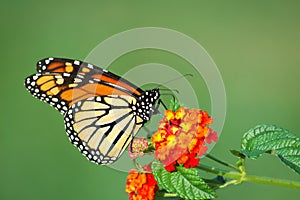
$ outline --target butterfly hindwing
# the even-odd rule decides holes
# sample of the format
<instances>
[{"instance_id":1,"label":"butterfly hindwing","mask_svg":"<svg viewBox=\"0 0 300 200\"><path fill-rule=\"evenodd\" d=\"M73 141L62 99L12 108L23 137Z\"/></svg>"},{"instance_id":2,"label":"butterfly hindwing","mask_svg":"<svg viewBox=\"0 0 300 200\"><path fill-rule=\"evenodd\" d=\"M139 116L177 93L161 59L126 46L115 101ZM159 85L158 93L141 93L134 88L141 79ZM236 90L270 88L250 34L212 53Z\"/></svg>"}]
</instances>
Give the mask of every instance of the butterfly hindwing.
<instances>
[{"instance_id":1,"label":"butterfly hindwing","mask_svg":"<svg viewBox=\"0 0 300 200\"><path fill-rule=\"evenodd\" d=\"M135 98L127 96L112 95L110 96L92 97L78 102L72 105L72 106L65 115L65 123L66 131L70 140L89 160L98 164L109 164L117 160L126 148L142 126L144 122L140 117L135 115L132 109L132 106L135 102Z\"/></svg>"}]
</instances>

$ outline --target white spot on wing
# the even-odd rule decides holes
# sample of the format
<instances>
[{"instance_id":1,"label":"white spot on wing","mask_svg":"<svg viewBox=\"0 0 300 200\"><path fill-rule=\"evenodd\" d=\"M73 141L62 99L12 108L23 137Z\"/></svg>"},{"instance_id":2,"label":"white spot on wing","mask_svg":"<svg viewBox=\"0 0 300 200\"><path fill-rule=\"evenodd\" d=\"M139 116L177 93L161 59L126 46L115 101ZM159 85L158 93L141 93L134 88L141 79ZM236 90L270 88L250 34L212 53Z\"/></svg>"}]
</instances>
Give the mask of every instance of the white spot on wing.
<instances>
[{"instance_id":1,"label":"white spot on wing","mask_svg":"<svg viewBox=\"0 0 300 200\"><path fill-rule=\"evenodd\" d=\"M53 103L54 102L58 102L58 98L52 98Z\"/></svg>"},{"instance_id":2,"label":"white spot on wing","mask_svg":"<svg viewBox=\"0 0 300 200\"><path fill-rule=\"evenodd\" d=\"M93 69L93 65L89 64L86 66L91 69Z\"/></svg>"}]
</instances>

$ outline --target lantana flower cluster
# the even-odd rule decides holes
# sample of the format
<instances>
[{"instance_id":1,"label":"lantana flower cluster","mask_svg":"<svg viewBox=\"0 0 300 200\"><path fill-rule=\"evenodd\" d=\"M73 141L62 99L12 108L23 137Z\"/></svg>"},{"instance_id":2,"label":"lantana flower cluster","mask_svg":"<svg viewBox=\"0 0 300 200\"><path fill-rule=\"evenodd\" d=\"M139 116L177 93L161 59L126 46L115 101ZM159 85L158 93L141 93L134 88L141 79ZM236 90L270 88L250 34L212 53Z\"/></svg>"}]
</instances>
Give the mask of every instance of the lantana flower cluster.
<instances>
[{"instance_id":1,"label":"lantana flower cluster","mask_svg":"<svg viewBox=\"0 0 300 200\"><path fill-rule=\"evenodd\" d=\"M216 142L217 140L217 134L210 129L212 128L206 127L213 122L211 117L205 111L194 109L189 109L181 107L176 111L174 112L170 110L165 110L165 117L160 121L158 130L152 137L152 142L155 149L155 158L160 161L165 165L165 169L169 171L174 171L177 165L182 165L187 168L195 167L199 165L200 156L206 153L208 147L203 144L207 143L211 143L212 140Z\"/></svg>"},{"instance_id":2,"label":"lantana flower cluster","mask_svg":"<svg viewBox=\"0 0 300 200\"><path fill-rule=\"evenodd\" d=\"M146 138L137 138L133 140L130 145L128 149L128 152L131 159L135 159L139 157L142 157L144 154L144 150L145 150L149 147L148 142Z\"/></svg>"},{"instance_id":3,"label":"lantana flower cluster","mask_svg":"<svg viewBox=\"0 0 300 200\"><path fill-rule=\"evenodd\" d=\"M131 170L128 175L127 178L126 186L125 190L129 195L129 200L154 200L154 196L156 191L158 188L156 180L154 178L153 174L149 173L140 173L136 170Z\"/></svg>"},{"instance_id":4,"label":"lantana flower cluster","mask_svg":"<svg viewBox=\"0 0 300 200\"><path fill-rule=\"evenodd\" d=\"M160 121L158 129L151 137L152 145L150 146L145 138L140 138L134 139L128 151L131 159L135 159L139 157L143 156L144 151L149 150L149 147L154 147L154 155L156 160L160 160L164 165L166 170L171 172L176 170L176 166L181 165L187 168L191 168L199 165L200 156L206 153L207 148L206 143L210 144L212 141L216 142L218 138L216 132L213 132L208 126L213 120L205 111L180 107L177 111L167 110L165 112L164 118ZM155 193L158 189L157 183L151 171L151 163L145 166L144 165L142 172L132 169L127 177L125 192L129 194L129 200L153 200Z\"/></svg>"}]
</instances>

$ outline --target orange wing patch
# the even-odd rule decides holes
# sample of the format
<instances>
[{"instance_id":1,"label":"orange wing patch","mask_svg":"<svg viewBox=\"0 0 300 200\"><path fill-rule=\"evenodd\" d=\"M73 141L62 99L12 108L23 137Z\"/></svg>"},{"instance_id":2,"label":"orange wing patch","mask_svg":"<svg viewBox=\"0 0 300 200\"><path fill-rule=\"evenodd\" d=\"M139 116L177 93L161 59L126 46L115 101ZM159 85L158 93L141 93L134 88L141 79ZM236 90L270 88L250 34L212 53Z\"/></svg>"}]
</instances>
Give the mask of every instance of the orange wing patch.
<instances>
[{"instance_id":1,"label":"orange wing patch","mask_svg":"<svg viewBox=\"0 0 300 200\"><path fill-rule=\"evenodd\" d=\"M141 95L141 93L134 88L130 86L125 83L124 84L121 80L117 80L110 77L106 76L103 74L96 74L91 76L93 77L91 78L95 78L109 83L112 83L119 86L124 88L128 90L137 95Z\"/></svg>"},{"instance_id":2,"label":"orange wing patch","mask_svg":"<svg viewBox=\"0 0 300 200\"><path fill-rule=\"evenodd\" d=\"M127 93L123 92L122 91L108 86L95 83L93 84L87 84L83 86L78 88L74 88L71 90L67 90L62 92L61 94L61 98L62 98L69 102L69 106L81 100L91 97L97 96L116 95L128 95Z\"/></svg>"}]
</instances>

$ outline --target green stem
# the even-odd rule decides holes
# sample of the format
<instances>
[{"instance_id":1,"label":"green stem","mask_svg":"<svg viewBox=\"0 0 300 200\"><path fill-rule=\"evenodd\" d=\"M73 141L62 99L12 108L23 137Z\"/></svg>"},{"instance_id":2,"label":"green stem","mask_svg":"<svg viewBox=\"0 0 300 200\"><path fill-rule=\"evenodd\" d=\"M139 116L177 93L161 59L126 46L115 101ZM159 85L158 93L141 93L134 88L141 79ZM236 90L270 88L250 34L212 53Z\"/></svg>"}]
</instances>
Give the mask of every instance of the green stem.
<instances>
[{"instance_id":1,"label":"green stem","mask_svg":"<svg viewBox=\"0 0 300 200\"><path fill-rule=\"evenodd\" d=\"M164 192L163 197L169 197L167 198L172 197L178 197L178 195L173 193L165 193Z\"/></svg>"},{"instance_id":2,"label":"green stem","mask_svg":"<svg viewBox=\"0 0 300 200\"><path fill-rule=\"evenodd\" d=\"M258 183L271 185L278 186L287 187L289 188L300 189L300 182L293 181L289 180L278 179L266 177L262 177L250 175L247 175L244 180L245 181Z\"/></svg>"},{"instance_id":3,"label":"green stem","mask_svg":"<svg viewBox=\"0 0 300 200\"><path fill-rule=\"evenodd\" d=\"M225 170L220 169L213 167L208 166L203 164L200 164L202 165L195 167L197 168L204 171L219 175L220 176L222 176L233 179L237 179L241 178L241 174L236 172L232 172Z\"/></svg>"},{"instance_id":4,"label":"green stem","mask_svg":"<svg viewBox=\"0 0 300 200\"><path fill-rule=\"evenodd\" d=\"M250 175L246 175L245 173L240 173L227 171L219 169L212 167L207 166L202 164L202 165L197 167L198 169L215 174L226 177L232 179L236 180L234 181L229 183L232 184L239 184L243 182L244 181L258 183L270 185L285 187L289 188L300 189L300 182L293 181L289 180L279 179L266 177L262 177Z\"/></svg>"},{"instance_id":5,"label":"green stem","mask_svg":"<svg viewBox=\"0 0 300 200\"><path fill-rule=\"evenodd\" d=\"M234 170L238 172L240 172L240 170L233 165L230 164L220 160L214 156L213 156L210 154L206 154L206 157L212 160L225 166Z\"/></svg>"},{"instance_id":6,"label":"green stem","mask_svg":"<svg viewBox=\"0 0 300 200\"><path fill-rule=\"evenodd\" d=\"M138 171L140 172L144 171L142 167L136 160L136 159L131 160L133 161L133 164Z\"/></svg>"}]
</instances>

